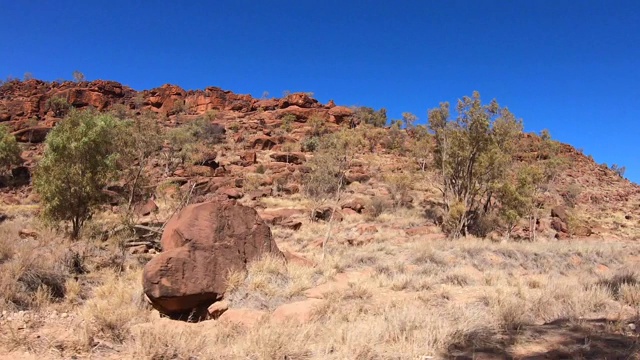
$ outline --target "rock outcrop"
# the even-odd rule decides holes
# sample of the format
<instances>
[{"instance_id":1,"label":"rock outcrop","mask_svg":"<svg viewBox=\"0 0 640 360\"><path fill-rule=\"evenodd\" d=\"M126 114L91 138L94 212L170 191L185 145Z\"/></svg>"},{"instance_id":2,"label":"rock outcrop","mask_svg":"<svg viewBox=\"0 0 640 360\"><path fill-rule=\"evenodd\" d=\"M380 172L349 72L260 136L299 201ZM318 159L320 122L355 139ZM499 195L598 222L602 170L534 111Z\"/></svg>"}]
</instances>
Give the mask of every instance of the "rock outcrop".
<instances>
[{"instance_id":1,"label":"rock outcrop","mask_svg":"<svg viewBox=\"0 0 640 360\"><path fill-rule=\"evenodd\" d=\"M258 215L254 209L229 202L208 202L187 206L168 222L161 239L163 252L154 258L145 266L143 274L143 287L145 293L155 308L166 314L176 314L188 312L196 308L209 305L222 297L226 289L226 278L230 271L244 270L249 262L267 253L282 255L272 238L270 229Z\"/></svg>"}]
</instances>

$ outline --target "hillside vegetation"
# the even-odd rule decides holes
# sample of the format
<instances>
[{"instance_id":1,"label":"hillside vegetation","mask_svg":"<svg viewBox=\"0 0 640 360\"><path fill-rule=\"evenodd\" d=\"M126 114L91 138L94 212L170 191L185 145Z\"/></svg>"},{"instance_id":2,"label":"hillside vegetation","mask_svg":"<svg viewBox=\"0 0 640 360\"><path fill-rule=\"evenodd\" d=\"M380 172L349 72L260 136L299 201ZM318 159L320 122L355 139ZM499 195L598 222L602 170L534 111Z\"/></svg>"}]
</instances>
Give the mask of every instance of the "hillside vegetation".
<instances>
[{"instance_id":1,"label":"hillside vegetation","mask_svg":"<svg viewBox=\"0 0 640 360\"><path fill-rule=\"evenodd\" d=\"M554 141L548 132L524 134L522 120L496 101L484 101L477 92L461 98L457 104L435 103L422 123L410 112L397 120L387 119L386 110L321 104L306 93L289 94L280 99L258 99L213 88L189 92L172 85L139 92L112 81L77 82L9 81L0 86L0 349L10 358L92 358L204 359L235 358L269 359L572 358L638 358L636 326L640 309L640 275L634 271L640 258L640 187L623 179L623 169L598 164L571 146ZM286 261L269 255L248 265L246 270L228 274L222 318L193 323L167 319L149 306L142 291L142 267L160 251L159 238L169 219L186 206L206 201L235 202L255 209L268 225Z\"/></svg>"}]
</instances>

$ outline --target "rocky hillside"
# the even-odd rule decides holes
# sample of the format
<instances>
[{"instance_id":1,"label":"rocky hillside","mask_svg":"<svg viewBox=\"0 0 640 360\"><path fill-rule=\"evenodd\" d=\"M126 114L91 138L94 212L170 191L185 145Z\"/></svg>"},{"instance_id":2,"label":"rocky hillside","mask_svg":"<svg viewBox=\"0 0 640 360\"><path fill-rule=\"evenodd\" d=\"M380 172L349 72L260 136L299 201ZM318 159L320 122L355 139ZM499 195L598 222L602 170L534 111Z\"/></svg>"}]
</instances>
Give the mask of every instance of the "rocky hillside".
<instances>
[{"instance_id":1,"label":"rocky hillside","mask_svg":"<svg viewBox=\"0 0 640 360\"><path fill-rule=\"evenodd\" d=\"M173 84L138 92L117 82L107 81L50 83L36 80L6 82L0 86L0 124L7 125L22 145L24 166L13 170L14 177L24 180L20 186L4 186L0 189L4 204L37 204L37 197L30 193L29 176L42 152L42 144L48 132L65 114L69 106L125 113L131 117L153 112L164 127L175 127L203 117L225 128L225 143L200 164L182 167L169 174L162 171L160 162L153 163L157 183L168 181L194 190L194 195L200 200L222 197L243 199L250 203L264 196L289 197L301 190L305 162L311 154L302 152L299 145L311 132L312 122L321 121L328 131L335 131L345 124L358 126L352 108L329 103L323 104L303 93L294 93L280 99L258 99L213 87L186 91ZM573 235L640 239L638 228L640 218L640 187L620 177L605 166L601 166L569 145L561 145L561 155L572 165L557 176L547 193L545 208L550 210L540 221L541 231L549 235L565 233L568 220L559 210L552 213L551 209L563 204L571 196L582 221L581 230ZM359 184L348 191L348 208L361 208L373 196L388 196L389 192L380 174L397 170L398 164L409 162L408 156L382 148L372 154L362 155L349 171L349 181ZM414 187L409 204L421 206L437 197L436 193ZM524 135L520 148L522 161L532 161L530 145L539 139L533 135ZM281 131L284 118L293 120L288 131ZM249 186L247 174L258 174ZM298 144L293 150L285 144ZM353 201L362 202L361 206L353 205Z\"/></svg>"}]
</instances>

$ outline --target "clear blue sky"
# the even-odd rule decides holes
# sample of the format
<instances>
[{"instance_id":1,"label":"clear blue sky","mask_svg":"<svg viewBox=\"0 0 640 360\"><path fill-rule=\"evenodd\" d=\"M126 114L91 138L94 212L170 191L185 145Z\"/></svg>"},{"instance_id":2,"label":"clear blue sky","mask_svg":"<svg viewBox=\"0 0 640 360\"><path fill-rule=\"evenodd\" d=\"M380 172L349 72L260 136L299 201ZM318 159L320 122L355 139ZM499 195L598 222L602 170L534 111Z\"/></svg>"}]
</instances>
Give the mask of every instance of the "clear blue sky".
<instances>
[{"instance_id":1,"label":"clear blue sky","mask_svg":"<svg viewBox=\"0 0 640 360\"><path fill-rule=\"evenodd\" d=\"M640 1L539 0L525 1L468 1L464 0L364 1L133 1L28 1L0 0L0 77L21 77L27 71L42 79L70 78L76 68L90 79L116 80L139 90L171 83L190 89L215 86L260 97L265 90L278 98L284 90L313 92L322 103L334 98L337 104L387 107L390 118L399 118L402 111L413 112L424 122L427 109L479 90L486 102L495 98L524 120L527 132L548 128L556 139L571 144L594 156L596 161L627 166L627 178L640 183Z\"/></svg>"}]
</instances>

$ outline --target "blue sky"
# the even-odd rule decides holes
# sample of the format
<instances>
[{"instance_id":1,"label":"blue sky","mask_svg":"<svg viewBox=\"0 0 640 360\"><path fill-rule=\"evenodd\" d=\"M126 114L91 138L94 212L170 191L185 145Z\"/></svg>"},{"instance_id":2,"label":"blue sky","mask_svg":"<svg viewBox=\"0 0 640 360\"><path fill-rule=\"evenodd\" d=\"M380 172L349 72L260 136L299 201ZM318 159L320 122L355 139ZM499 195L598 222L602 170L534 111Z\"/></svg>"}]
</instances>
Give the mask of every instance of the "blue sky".
<instances>
[{"instance_id":1,"label":"blue sky","mask_svg":"<svg viewBox=\"0 0 640 360\"><path fill-rule=\"evenodd\" d=\"M322 103L334 98L337 104L387 107L390 118L399 118L403 111L413 112L424 122L427 110L446 100L451 102L478 89L486 103L494 97L524 121L526 131L550 130L553 137L592 154L597 162L627 166L626 177L640 184L640 8L640 1L541 0L527 1L434 0L430 1L310 1L131 1L0 1L0 77L22 77L26 71L43 80L70 79L73 70L80 70L89 79L114 79L139 90L171 83L190 89L214 86L259 97L266 91L279 98L283 91L312 91Z\"/></svg>"}]
</instances>

